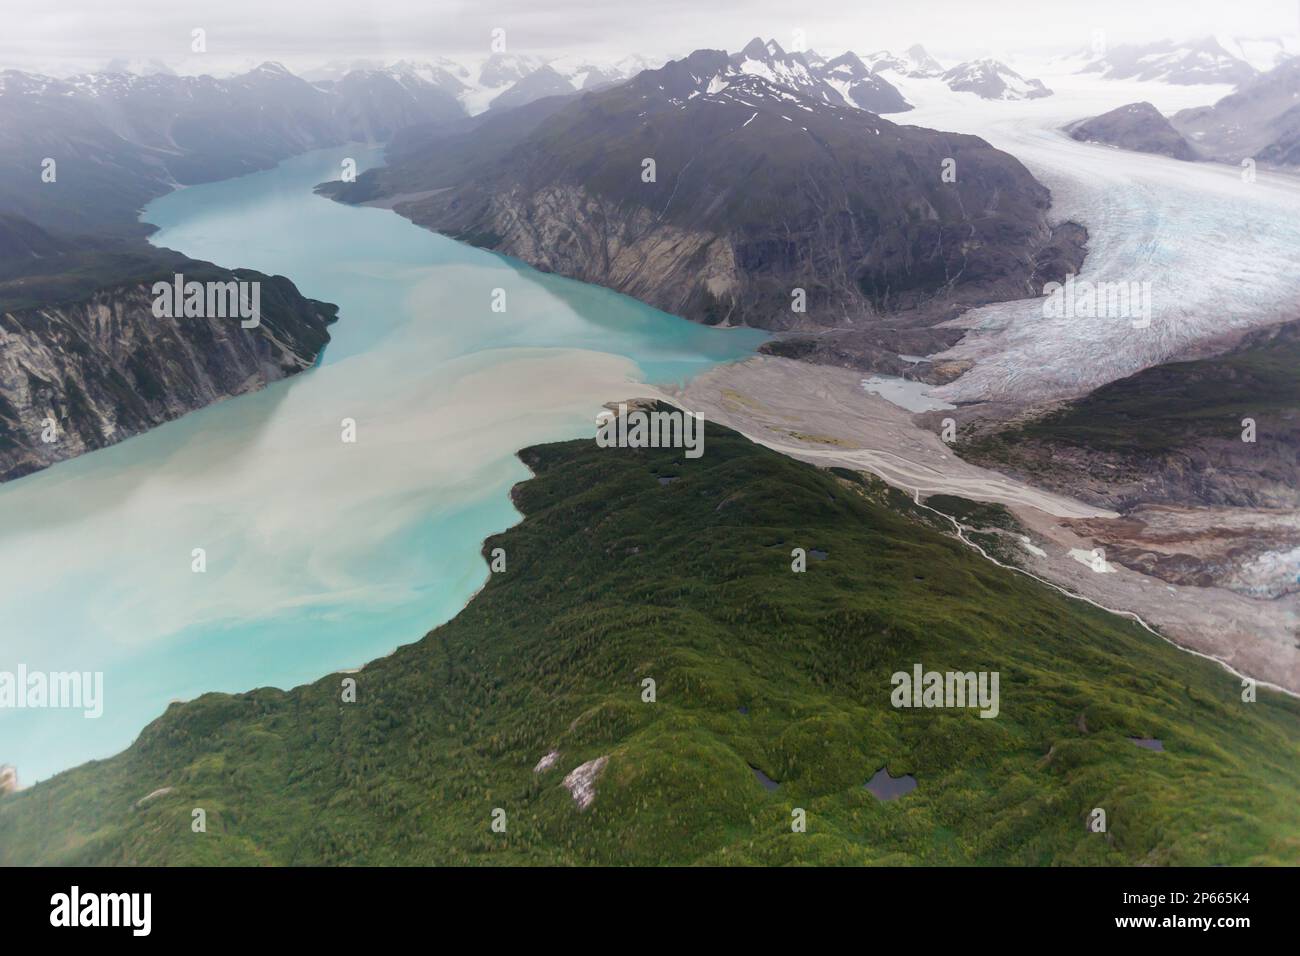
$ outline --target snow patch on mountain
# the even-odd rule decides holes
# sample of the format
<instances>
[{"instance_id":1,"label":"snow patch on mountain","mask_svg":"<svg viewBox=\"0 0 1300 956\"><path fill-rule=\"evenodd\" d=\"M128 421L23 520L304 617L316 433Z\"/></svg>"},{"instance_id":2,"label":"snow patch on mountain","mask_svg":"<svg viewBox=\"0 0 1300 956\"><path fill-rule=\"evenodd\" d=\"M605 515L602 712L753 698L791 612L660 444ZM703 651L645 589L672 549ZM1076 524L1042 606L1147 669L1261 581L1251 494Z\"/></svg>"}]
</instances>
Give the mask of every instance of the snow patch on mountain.
<instances>
[{"instance_id":1,"label":"snow patch on mountain","mask_svg":"<svg viewBox=\"0 0 1300 956\"><path fill-rule=\"evenodd\" d=\"M759 78L770 85L771 90L784 90L830 106L856 108L875 113L903 112L911 108L899 91L885 79L875 74L863 60L850 51L828 60L812 51L786 51L774 40L765 40L755 37L739 52L728 57L725 67L718 73L705 77L695 77L698 91L714 94L745 77ZM783 95L768 91L767 96ZM799 108L808 109L802 102Z\"/></svg>"},{"instance_id":2,"label":"snow patch on mountain","mask_svg":"<svg viewBox=\"0 0 1300 956\"><path fill-rule=\"evenodd\" d=\"M1259 70L1240 54L1258 57L1262 55L1260 47L1248 41L1245 49L1238 43L1229 41L1236 50L1235 54L1216 37L1209 36L1186 42L1163 40L1147 44L1129 44L1117 45L1089 59L1079 72L1098 73L1108 79L1134 79L1144 81L1159 81L1181 85L1224 83L1239 84L1252 79Z\"/></svg>"},{"instance_id":3,"label":"snow patch on mountain","mask_svg":"<svg viewBox=\"0 0 1300 956\"><path fill-rule=\"evenodd\" d=\"M1000 100L1021 100L1041 98L1053 94L1040 80L1025 78L1000 61L993 59L981 59L962 63L942 74L942 79L952 90L960 92L971 92L985 99Z\"/></svg>"},{"instance_id":4,"label":"snow patch on mountain","mask_svg":"<svg viewBox=\"0 0 1300 956\"><path fill-rule=\"evenodd\" d=\"M890 72L913 78L926 78L940 76L946 69L919 44L915 44L901 55L897 55L885 50L877 51L864 59L874 72Z\"/></svg>"}]
</instances>

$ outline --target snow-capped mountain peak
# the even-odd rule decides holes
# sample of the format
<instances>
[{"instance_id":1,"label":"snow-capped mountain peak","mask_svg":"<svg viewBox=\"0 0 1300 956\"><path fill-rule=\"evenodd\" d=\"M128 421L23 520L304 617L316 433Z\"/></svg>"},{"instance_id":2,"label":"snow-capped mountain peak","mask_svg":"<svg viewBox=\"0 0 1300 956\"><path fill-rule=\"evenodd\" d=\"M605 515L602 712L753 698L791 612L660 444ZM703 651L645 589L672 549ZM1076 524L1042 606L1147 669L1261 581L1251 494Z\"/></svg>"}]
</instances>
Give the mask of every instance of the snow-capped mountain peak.
<instances>
[{"instance_id":1,"label":"snow-capped mountain peak","mask_svg":"<svg viewBox=\"0 0 1300 956\"><path fill-rule=\"evenodd\" d=\"M790 89L833 106L852 106L878 113L903 111L911 108L893 86L873 72L858 56L850 51L828 61L818 58L811 62L805 53L784 51L776 41L754 38L738 53L729 58L728 71L733 74L758 76L780 87Z\"/></svg>"},{"instance_id":2,"label":"snow-capped mountain peak","mask_svg":"<svg viewBox=\"0 0 1300 956\"><path fill-rule=\"evenodd\" d=\"M1264 36L1246 37L1224 36L1220 35L1213 39L1230 55L1248 64L1258 72L1263 73L1300 54L1300 39L1294 36Z\"/></svg>"},{"instance_id":3,"label":"snow-capped mountain peak","mask_svg":"<svg viewBox=\"0 0 1300 956\"><path fill-rule=\"evenodd\" d=\"M849 51L826 62L822 68L822 72L827 75L845 79L859 79L870 75L872 71L862 59L853 52Z\"/></svg>"},{"instance_id":4,"label":"snow-capped mountain peak","mask_svg":"<svg viewBox=\"0 0 1300 956\"><path fill-rule=\"evenodd\" d=\"M485 59L479 68L477 76L477 86L484 88L502 88L520 80L526 75L539 69L545 64L542 58L525 54L494 52Z\"/></svg>"},{"instance_id":5,"label":"snow-capped mountain peak","mask_svg":"<svg viewBox=\"0 0 1300 956\"><path fill-rule=\"evenodd\" d=\"M908 63L902 58L897 56L886 50L879 50L867 56L864 60L874 72L881 72L888 71L897 73L904 76L908 69Z\"/></svg>"},{"instance_id":6,"label":"snow-capped mountain peak","mask_svg":"<svg viewBox=\"0 0 1300 956\"><path fill-rule=\"evenodd\" d=\"M944 67L936 60L919 44L913 44L901 57L886 50L877 51L867 56L866 61L873 71L878 73L887 71L914 78L926 78L940 76L944 71Z\"/></svg>"},{"instance_id":7,"label":"snow-capped mountain peak","mask_svg":"<svg viewBox=\"0 0 1300 956\"><path fill-rule=\"evenodd\" d=\"M446 59L439 59L431 61L398 60L383 70L401 80L410 80L431 85L455 95L459 95L468 89L469 72L465 67Z\"/></svg>"},{"instance_id":8,"label":"snow-capped mountain peak","mask_svg":"<svg viewBox=\"0 0 1300 956\"><path fill-rule=\"evenodd\" d=\"M918 43L908 48L903 55L909 66L909 75L919 77L929 77L942 75L946 68L928 53L922 45Z\"/></svg>"},{"instance_id":9,"label":"snow-capped mountain peak","mask_svg":"<svg viewBox=\"0 0 1300 956\"><path fill-rule=\"evenodd\" d=\"M802 53L787 54L775 40L764 41L756 37L745 46L740 53L731 58L732 66L741 73L761 76L776 84L806 92L811 91L818 85ZM817 95L825 96L821 90Z\"/></svg>"},{"instance_id":10,"label":"snow-capped mountain peak","mask_svg":"<svg viewBox=\"0 0 1300 956\"><path fill-rule=\"evenodd\" d=\"M1000 61L991 57L963 62L942 74L942 79L952 90L960 92L971 92L985 99L1004 100L1020 100L1044 97L1053 93L1039 80L1025 78Z\"/></svg>"},{"instance_id":11,"label":"snow-capped mountain peak","mask_svg":"<svg viewBox=\"0 0 1300 956\"><path fill-rule=\"evenodd\" d=\"M1134 79L1184 85L1211 83L1242 84L1257 75L1256 67L1228 49L1212 35L1185 42L1166 40L1140 45L1119 45L1094 58L1081 69L1081 73L1099 73L1106 79Z\"/></svg>"},{"instance_id":12,"label":"snow-capped mountain peak","mask_svg":"<svg viewBox=\"0 0 1300 956\"><path fill-rule=\"evenodd\" d=\"M280 77L293 75L285 66L277 61L265 61L249 72L262 75Z\"/></svg>"}]
</instances>

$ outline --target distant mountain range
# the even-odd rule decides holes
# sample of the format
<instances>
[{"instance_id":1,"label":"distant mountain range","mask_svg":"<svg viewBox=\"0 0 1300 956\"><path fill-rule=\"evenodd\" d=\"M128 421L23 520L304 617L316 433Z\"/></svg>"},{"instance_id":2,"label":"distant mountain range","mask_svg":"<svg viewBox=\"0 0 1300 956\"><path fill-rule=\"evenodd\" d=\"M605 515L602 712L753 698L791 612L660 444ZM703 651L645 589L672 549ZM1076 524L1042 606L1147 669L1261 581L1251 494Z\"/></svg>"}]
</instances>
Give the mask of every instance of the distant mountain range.
<instances>
[{"instance_id":1,"label":"distant mountain range","mask_svg":"<svg viewBox=\"0 0 1300 956\"><path fill-rule=\"evenodd\" d=\"M544 97L598 90L626 81L643 71L662 64L636 55L610 61L597 61L577 56L548 59L530 55L493 53L475 70L444 59L421 63L401 61L385 68L367 60L336 64L331 70L306 75L321 80L337 81L350 72L367 71L417 76L456 97L468 115L521 107ZM788 52L775 42L756 38L731 58L730 72L756 74L780 84L837 105L855 106L880 113L905 111L911 108L899 92L852 51L827 60L814 51Z\"/></svg>"},{"instance_id":2,"label":"distant mountain range","mask_svg":"<svg viewBox=\"0 0 1300 956\"><path fill-rule=\"evenodd\" d=\"M1052 239L1046 218L1051 196L1018 161L977 138L894 124L848 104L858 88L833 85L844 58L822 63L757 40L735 55L704 49L603 92L546 99L501 116L406 131L390 146L390 166L364 174L356 183L327 183L322 190L346 202L385 201L415 221L454 237L514 255L542 269L612 287L672 313L708 323L740 323L772 329L865 325L876 316L963 296L985 300L1030 295L1045 278L1036 256ZM791 307L795 288L805 290L806 313ZM642 178L647 157L656 163L653 181ZM955 182L942 173L948 160L955 162Z\"/></svg>"},{"instance_id":3,"label":"distant mountain range","mask_svg":"<svg viewBox=\"0 0 1300 956\"><path fill-rule=\"evenodd\" d=\"M610 60L601 60L578 56L547 58L531 54L493 53L476 65L468 65L443 57L421 60L401 60L391 63L370 59L337 60L303 73L303 78L314 83L335 82L354 72L384 72L401 78L422 81L454 97L460 105L462 115L476 115L490 109L514 108L547 96L597 89L623 81L660 62L636 55Z\"/></svg>"},{"instance_id":4,"label":"distant mountain range","mask_svg":"<svg viewBox=\"0 0 1300 956\"><path fill-rule=\"evenodd\" d=\"M1129 104L1097 117L1078 121L1065 127L1073 138L1137 150L1158 153L1185 160L1208 159L1236 165L1249 158L1262 165L1283 168L1300 168L1300 58L1291 58L1264 74L1258 75L1213 105L1182 110L1167 119L1148 102Z\"/></svg>"},{"instance_id":5,"label":"distant mountain range","mask_svg":"<svg viewBox=\"0 0 1300 956\"><path fill-rule=\"evenodd\" d=\"M886 73L913 79L941 78L953 91L974 93L982 98L998 100L1020 100L1050 96L1052 92L1038 79L1027 79L999 60L988 58L965 61L951 68L946 68L917 43L900 56L881 50L866 56L863 61L882 83Z\"/></svg>"},{"instance_id":6,"label":"distant mountain range","mask_svg":"<svg viewBox=\"0 0 1300 956\"><path fill-rule=\"evenodd\" d=\"M1172 119L1173 125L1206 157L1236 164L1249 157L1262 164L1281 167L1300 167L1300 58L1291 58L1267 73L1260 75L1211 106L1180 111Z\"/></svg>"},{"instance_id":7,"label":"distant mountain range","mask_svg":"<svg viewBox=\"0 0 1300 956\"><path fill-rule=\"evenodd\" d=\"M11 70L0 72L0 211L13 212L52 229L73 232L113 230L138 234L145 230L136 220L140 206L177 185L213 181L271 167L284 158L312 149L354 141L385 141L399 128L421 121L452 119L464 113L455 97L422 80L385 71L353 72L339 81L312 85L277 64L267 63L248 73L228 79L157 74L145 77L120 73L88 74L63 80ZM57 162L55 183L41 182L42 164L47 156Z\"/></svg>"},{"instance_id":8,"label":"distant mountain range","mask_svg":"<svg viewBox=\"0 0 1300 956\"><path fill-rule=\"evenodd\" d=\"M436 92L455 99L464 115L476 115L490 109L514 108L547 96L600 89L630 79L641 71L662 65L663 61L635 55L612 59L577 55L552 57L521 53L493 53L474 65L443 57L389 61L372 58L337 59L300 73L304 81L330 91L350 77L354 87L363 75L376 84L381 76L406 88L418 100L432 100ZM881 50L864 59L850 52L828 59L813 51L787 52L774 42L755 41L735 56L737 69L770 70L770 76L799 89L823 85L833 92L827 94L831 102L843 101L876 112L899 112L910 108L901 95L878 73L892 71L911 77L938 76L944 68L917 44L898 57ZM100 73L142 77L178 75L166 62L158 59L114 59Z\"/></svg>"},{"instance_id":9,"label":"distant mountain range","mask_svg":"<svg viewBox=\"0 0 1300 956\"><path fill-rule=\"evenodd\" d=\"M81 74L64 79L14 70L0 71L0 211L10 211L53 229L72 232L145 231L135 220L140 206L176 186L212 181L266 168L303 151L351 142L387 142L397 130L417 124L447 122L487 108L510 109L547 96L608 86L645 62L634 56L606 66L556 61L552 66L526 56L493 54L475 75L450 61L376 63L364 61L335 64L317 72L313 83L270 61L235 77L177 76L162 64L115 62L115 72ZM54 158L61 173L53 185L39 182L44 159Z\"/></svg>"},{"instance_id":10,"label":"distant mountain range","mask_svg":"<svg viewBox=\"0 0 1300 956\"><path fill-rule=\"evenodd\" d=\"M1119 45L1098 56L1088 56L1088 62L1078 72L1097 73L1108 79L1131 79L1162 82L1180 85L1203 84L1239 84L1251 80L1260 70L1245 58L1247 54L1258 57L1260 44L1267 41L1234 41L1230 43L1236 52L1228 49L1220 39L1209 36L1186 42L1163 40L1152 43ZM1275 55L1265 68L1270 68L1286 57L1286 45L1278 39L1274 48Z\"/></svg>"}]
</instances>

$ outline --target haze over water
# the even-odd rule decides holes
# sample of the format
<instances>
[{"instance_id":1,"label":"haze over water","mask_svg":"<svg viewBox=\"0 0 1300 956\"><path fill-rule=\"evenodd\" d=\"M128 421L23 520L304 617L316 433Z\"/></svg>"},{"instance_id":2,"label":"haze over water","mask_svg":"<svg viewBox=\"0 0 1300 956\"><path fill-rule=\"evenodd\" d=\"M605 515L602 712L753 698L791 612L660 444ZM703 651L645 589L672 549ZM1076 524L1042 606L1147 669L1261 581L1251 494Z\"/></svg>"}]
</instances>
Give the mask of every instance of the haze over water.
<instances>
[{"instance_id":1,"label":"haze over water","mask_svg":"<svg viewBox=\"0 0 1300 956\"><path fill-rule=\"evenodd\" d=\"M286 688L384 655L454 615L488 576L481 540L517 521L508 488L529 475L514 453L526 445L591 435L601 403L637 394L636 382L675 382L752 352L766 336L756 331L703 328L602 289L565 280L425 231L387 210L343 206L312 194L313 184L338 177L343 157L354 157L362 169L380 162L377 151L353 147L302 155L270 171L175 192L150 204L142 218L161 227L153 242L223 265L286 275L308 296L341 306L321 366L253 395L220 403L127 441L0 487L1 670L104 672L104 713L98 720L61 710L0 710L0 763L14 763L24 784L123 748L175 698L272 685ZM194 548L206 549L207 573L190 570ZM490 311L494 288L506 289L507 312ZM356 420L356 444L340 440L345 417Z\"/></svg>"}]
</instances>

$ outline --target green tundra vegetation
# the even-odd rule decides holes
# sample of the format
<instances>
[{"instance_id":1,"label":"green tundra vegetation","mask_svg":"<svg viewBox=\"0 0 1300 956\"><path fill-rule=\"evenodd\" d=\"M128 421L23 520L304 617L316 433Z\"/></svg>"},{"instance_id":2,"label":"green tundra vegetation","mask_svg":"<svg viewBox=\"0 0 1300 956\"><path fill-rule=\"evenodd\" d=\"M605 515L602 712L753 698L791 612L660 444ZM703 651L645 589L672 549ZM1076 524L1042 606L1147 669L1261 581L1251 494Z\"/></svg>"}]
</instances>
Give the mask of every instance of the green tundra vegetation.
<instances>
[{"instance_id":1,"label":"green tundra vegetation","mask_svg":"<svg viewBox=\"0 0 1300 956\"><path fill-rule=\"evenodd\" d=\"M174 704L119 756L85 765L0 800L0 864L1285 864L1300 859L1300 700L1261 690L1257 702L1242 701L1241 680L1121 619L988 562L930 522L893 507L873 483L797 463L710 424L703 458L688 461L672 450L601 449L586 439L527 449L520 455L536 474L514 492L524 521L483 545L506 550L507 563L455 619L355 674L356 702L343 701L343 673L288 691L267 688ZM972 709L894 709L890 676L918 664L928 671L998 671L1001 712L988 720ZM575 767L606 756L590 806L581 810L562 781ZM916 777L915 791L882 803L863 785L881 768ZM825 553L801 574L790 569L795 546ZM1105 833L1087 827L1094 807L1106 811ZM1159 737L1163 753L1136 746L1131 737ZM206 833L191 832L193 809L206 810ZM795 809L806 811L806 833L792 830ZM547 770L533 769L552 750L560 755ZM504 811L505 833L491 828L496 809ZM754 770L780 783L769 791Z\"/></svg>"}]
</instances>

